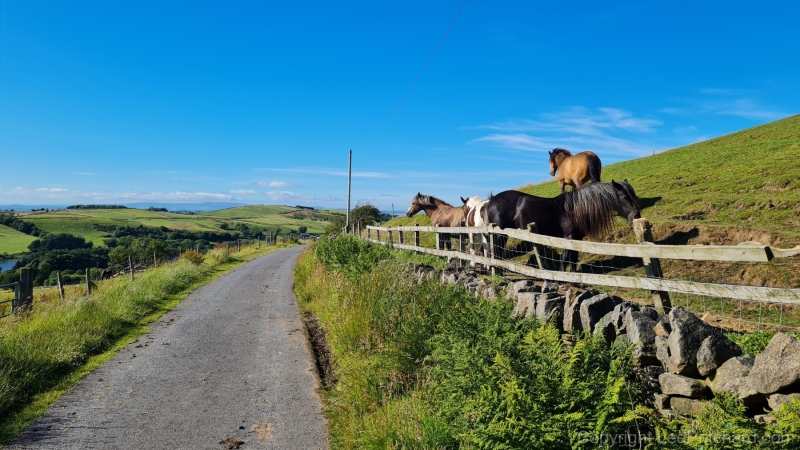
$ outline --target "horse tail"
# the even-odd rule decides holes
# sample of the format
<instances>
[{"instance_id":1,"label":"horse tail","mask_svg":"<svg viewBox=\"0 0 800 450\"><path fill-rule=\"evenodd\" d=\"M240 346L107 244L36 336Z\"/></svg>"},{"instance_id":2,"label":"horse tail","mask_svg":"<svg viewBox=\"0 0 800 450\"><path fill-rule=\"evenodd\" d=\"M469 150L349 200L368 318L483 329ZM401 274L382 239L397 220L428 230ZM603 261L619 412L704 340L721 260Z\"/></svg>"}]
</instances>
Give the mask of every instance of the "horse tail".
<instances>
[{"instance_id":1,"label":"horse tail","mask_svg":"<svg viewBox=\"0 0 800 450\"><path fill-rule=\"evenodd\" d=\"M589 165L588 169L590 178L593 183L597 183L601 182L601 162L599 157L595 156L589 160Z\"/></svg>"}]
</instances>

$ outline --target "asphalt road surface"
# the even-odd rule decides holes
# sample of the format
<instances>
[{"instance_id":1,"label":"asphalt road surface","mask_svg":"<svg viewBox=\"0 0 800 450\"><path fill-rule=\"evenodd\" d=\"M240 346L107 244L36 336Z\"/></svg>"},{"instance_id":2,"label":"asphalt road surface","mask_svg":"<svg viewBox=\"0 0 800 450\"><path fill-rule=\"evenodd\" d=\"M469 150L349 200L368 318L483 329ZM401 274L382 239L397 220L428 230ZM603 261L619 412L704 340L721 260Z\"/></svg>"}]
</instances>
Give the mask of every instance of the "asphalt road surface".
<instances>
[{"instance_id":1,"label":"asphalt road surface","mask_svg":"<svg viewBox=\"0 0 800 450\"><path fill-rule=\"evenodd\" d=\"M326 425L317 391L318 383L293 290L293 269L301 246L272 253L241 266L193 292L182 303L151 326L151 331L104 364L66 394L6 447L13 449L209 449L234 448L238 439L241 449L304 449L327 448Z\"/></svg>"}]
</instances>

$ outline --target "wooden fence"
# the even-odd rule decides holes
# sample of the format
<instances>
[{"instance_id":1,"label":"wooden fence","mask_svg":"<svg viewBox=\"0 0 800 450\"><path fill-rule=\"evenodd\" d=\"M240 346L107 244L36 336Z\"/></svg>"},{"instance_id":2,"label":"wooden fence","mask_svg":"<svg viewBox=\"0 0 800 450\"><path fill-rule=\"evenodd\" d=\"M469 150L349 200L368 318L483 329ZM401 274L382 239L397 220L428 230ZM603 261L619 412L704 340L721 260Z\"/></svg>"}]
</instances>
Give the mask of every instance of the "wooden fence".
<instances>
[{"instance_id":1,"label":"wooden fence","mask_svg":"<svg viewBox=\"0 0 800 450\"><path fill-rule=\"evenodd\" d=\"M446 227L422 226L384 227L368 226L366 238L372 242L389 243L396 248L417 251L444 257L463 260L540 279L560 282L648 290L652 292L655 306L659 309L671 307L668 293L675 293L760 302L800 305L800 288L783 288L702 282L664 278L661 273L660 259L702 261L763 262L800 255L800 247L793 249L775 249L765 245L750 243L730 246L710 245L653 245L649 224L646 219L638 219L633 222L639 244L604 243L572 240L541 235L534 232L517 229L501 229L495 226L477 227ZM550 270L541 257L542 246L601 255L641 258L647 276L627 276ZM538 263L536 267L496 258L493 242L496 235L502 235L534 244L533 255ZM474 237L479 235L487 236L490 243L487 256L467 252L467 248L475 249ZM446 233L458 236L459 248L455 250L444 250L440 244L439 235ZM420 245L420 232L436 232L436 248L428 248ZM529 230L535 230L535 224L529 224ZM408 234L414 235L409 243Z\"/></svg>"},{"instance_id":2,"label":"wooden fence","mask_svg":"<svg viewBox=\"0 0 800 450\"><path fill-rule=\"evenodd\" d=\"M20 268L20 281L0 286L0 290L14 287L14 296L10 299L0 301L0 305L11 303L11 309L7 314L1 314L4 309L0 308L0 319L16 314L31 310L33 306L33 279L30 268ZM242 248L253 247L259 248L277 244L281 238L286 239L288 235L279 235L275 233L271 233L263 238L249 239L238 239L234 241L224 243L226 251L233 251L240 252ZM168 262L174 262L179 256L168 259L158 259L154 251L152 261L139 261L134 263L129 255L126 263L119 272L109 274L111 277L124 276L130 276L131 280L135 279L136 272ZM106 278L102 277L92 280L90 276L90 269L86 268L83 279L79 284L85 287L86 296L91 296L93 290L97 287L95 282ZM56 271L56 287L62 302L65 298L64 286L61 271ZM198 252L202 254L199 246L193 248Z\"/></svg>"},{"instance_id":3,"label":"wooden fence","mask_svg":"<svg viewBox=\"0 0 800 450\"><path fill-rule=\"evenodd\" d=\"M11 311L7 314L0 315L0 318L4 318L12 314L17 314L31 307L33 292L33 279L29 268L20 269L20 281L4 285L0 285L0 289L14 287L14 297L8 300L0 301L0 304L11 303Z\"/></svg>"}]
</instances>

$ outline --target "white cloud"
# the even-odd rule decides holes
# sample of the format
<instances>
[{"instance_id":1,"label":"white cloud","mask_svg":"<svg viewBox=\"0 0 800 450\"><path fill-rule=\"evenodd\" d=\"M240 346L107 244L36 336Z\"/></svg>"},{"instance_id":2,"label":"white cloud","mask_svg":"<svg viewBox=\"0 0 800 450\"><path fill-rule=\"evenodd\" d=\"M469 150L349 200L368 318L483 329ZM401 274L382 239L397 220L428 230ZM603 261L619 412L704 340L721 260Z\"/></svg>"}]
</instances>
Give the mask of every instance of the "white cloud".
<instances>
[{"instance_id":1,"label":"white cloud","mask_svg":"<svg viewBox=\"0 0 800 450\"><path fill-rule=\"evenodd\" d=\"M348 175L348 171L326 168L294 168L290 169L268 168L263 168L259 170L292 173L306 173L327 175L345 177ZM390 178L390 175L382 172L353 172L352 177L373 178Z\"/></svg>"},{"instance_id":2,"label":"white cloud","mask_svg":"<svg viewBox=\"0 0 800 450\"><path fill-rule=\"evenodd\" d=\"M760 104L759 100L752 96L752 91L741 89L730 89L708 88L699 91L703 96L699 98L687 98L679 101L685 105L681 107L669 107L660 109L660 112L673 115L690 115L705 114L734 116L757 121L772 121L787 117L790 113L777 111Z\"/></svg>"},{"instance_id":3,"label":"white cloud","mask_svg":"<svg viewBox=\"0 0 800 450\"><path fill-rule=\"evenodd\" d=\"M301 194L289 191L275 190L264 193L270 200L277 201L283 201L287 200L298 201L317 201L321 202L336 201L341 201L343 198L332 196L313 196Z\"/></svg>"},{"instance_id":4,"label":"white cloud","mask_svg":"<svg viewBox=\"0 0 800 450\"><path fill-rule=\"evenodd\" d=\"M294 184L288 183L281 181L272 181L268 182L264 181L260 181L251 184L262 187L285 188L291 188L296 186Z\"/></svg>"},{"instance_id":5,"label":"white cloud","mask_svg":"<svg viewBox=\"0 0 800 450\"><path fill-rule=\"evenodd\" d=\"M497 132L473 140L471 143L491 143L507 149L545 152L557 147L562 147L576 152L590 150L618 156L638 156L651 153L655 149L663 148L641 138L642 134L653 133L663 122L653 119L635 117L632 113L616 108L600 108L595 111L582 107L574 107L565 111L540 115L542 120L527 120L486 125L476 128L492 130Z\"/></svg>"},{"instance_id":6,"label":"white cloud","mask_svg":"<svg viewBox=\"0 0 800 450\"><path fill-rule=\"evenodd\" d=\"M6 202L53 200L61 200L67 202L77 201L75 200L98 202L162 201L212 201L233 200L232 196L228 194L197 191L151 192L144 192L128 191L120 192L71 190L64 188L30 188L18 187L10 190L0 189L0 200Z\"/></svg>"},{"instance_id":7,"label":"white cloud","mask_svg":"<svg viewBox=\"0 0 800 450\"><path fill-rule=\"evenodd\" d=\"M229 191L230 194L247 195L254 195L258 193L258 191L249 189L233 189Z\"/></svg>"}]
</instances>

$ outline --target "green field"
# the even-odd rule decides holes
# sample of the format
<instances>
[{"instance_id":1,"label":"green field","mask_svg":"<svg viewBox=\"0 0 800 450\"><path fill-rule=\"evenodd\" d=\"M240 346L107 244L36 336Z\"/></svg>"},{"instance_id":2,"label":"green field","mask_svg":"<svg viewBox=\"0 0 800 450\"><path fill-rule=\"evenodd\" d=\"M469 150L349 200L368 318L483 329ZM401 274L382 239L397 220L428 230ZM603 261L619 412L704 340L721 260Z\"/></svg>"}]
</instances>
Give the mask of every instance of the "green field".
<instances>
[{"instance_id":1,"label":"green field","mask_svg":"<svg viewBox=\"0 0 800 450\"><path fill-rule=\"evenodd\" d=\"M135 209L102 209L90 210L78 209L42 212L19 213L23 219L32 223L42 230L51 233L68 233L83 237L97 246L103 246L107 234L95 228L95 224L132 226L165 227L174 230L225 232L220 226L224 224L232 225L243 223L256 228L273 230L277 227L281 227L281 234L293 230L298 231L300 226L306 226L309 233L319 234L323 233L328 219L339 211L331 211L307 210L286 206L251 205L195 214L183 214ZM0 230L0 253L16 254L26 251L28 244L36 238L29 236L3 226Z\"/></svg>"},{"instance_id":2,"label":"green field","mask_svg":"<svg viewBox=\"0 0 800 450\"><path fill-rule=\"evenodd\" d=\"M10 255L27 251L27 247L32 241L36 239L35 237L27 235L4 225L0 225L0 253L5 253Z\"/></svg>"},{"instance_id":3,"label":"green field","mask_svg":"<svg viewBox=\"0 0 800 450\"><path fill-rule=\"evenodd\" d=\"M635 189L643 209L642 215L653 222L656 240L668 241L675 235L697 228L696 235L687 243L696 244L737 244L750 240L785 248L800 245L800 114L785 119L654 155L603 167L602 181L627 179ZM551 197L558 194L557 182L551 181L539 184L524 186L520 190L535 195Z\"/></svg>"}]
</instances>

